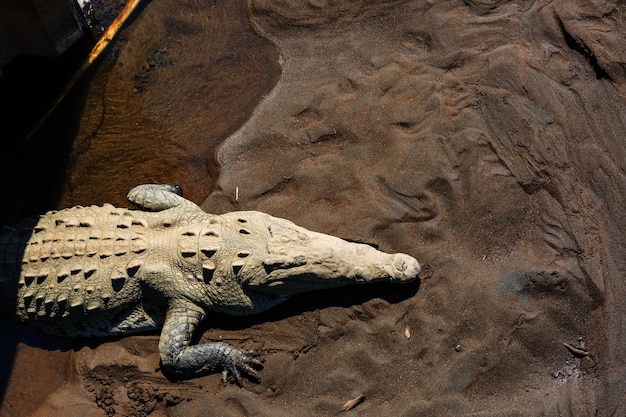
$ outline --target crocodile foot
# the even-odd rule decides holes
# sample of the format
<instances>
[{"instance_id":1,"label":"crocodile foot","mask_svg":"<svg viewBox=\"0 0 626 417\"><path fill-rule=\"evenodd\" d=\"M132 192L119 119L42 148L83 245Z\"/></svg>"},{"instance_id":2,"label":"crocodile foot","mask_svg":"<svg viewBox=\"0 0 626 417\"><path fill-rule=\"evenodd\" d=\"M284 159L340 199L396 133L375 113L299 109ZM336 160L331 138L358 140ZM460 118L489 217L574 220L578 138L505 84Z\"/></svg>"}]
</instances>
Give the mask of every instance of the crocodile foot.
<instances>
[{"instance_id":1,"label":"crocodile foot","mask_svg":"<svg viewBox=\"0 0 626 417\"><path fill-rule=\"evenodd\" d=\"M228 382L228 376L231 375L237 385L242 386L242 372L256 381L260 381L260 377L256 369L262 369L263 363L253 357L258 355L252 351L239 350L228 344L220 342L209 343L191 346L183 349L176 354L168 358L168 360L162 361L163 368L169 373L178 378L184 379L198 376L222 370L222 381L225 386Z\"/></svg>"},{"instance_id":2,"label":"crocodile foot","mask_svg":"<svg viewBox=\"0 0 626 417\"><path fill-rule=\"evenodd\" d=\"M161 364L167 372L178 378L190 378L218 371L222 371L222 381L226 384L230 373L238 385L242 384L241 371L257 381L261 378L256 370L262 368L263 364L253 357L258 355L251 351L239 350L228 344L221 342L217 342L194 345L190 345L192 334L197 325L204 317L204 313L196 306L189 302L178 300L169 308L159 343L159 350L161 354Z\"/></svg>"},{"instance_id":3,"label":"crocodile foot","mask_svg":"<svg viewBox=\"0 0 626 417\"><path fill-rule=\"evenodd\" d=\"M228 374L232 375L237 385L242 386L242 381L240 371L243 371L247 375L260 382L260 376L255 368L260 369L264 366L260 361L254 358L254 356L258 356L258 352L246 350L246 351L237 349L225 343L216 342L212 345L220 345L215 347L221 350L220 355L223 355L222 364L223 362L222 381L225 386L228 381Z\"/></svg>"}]
</instances>

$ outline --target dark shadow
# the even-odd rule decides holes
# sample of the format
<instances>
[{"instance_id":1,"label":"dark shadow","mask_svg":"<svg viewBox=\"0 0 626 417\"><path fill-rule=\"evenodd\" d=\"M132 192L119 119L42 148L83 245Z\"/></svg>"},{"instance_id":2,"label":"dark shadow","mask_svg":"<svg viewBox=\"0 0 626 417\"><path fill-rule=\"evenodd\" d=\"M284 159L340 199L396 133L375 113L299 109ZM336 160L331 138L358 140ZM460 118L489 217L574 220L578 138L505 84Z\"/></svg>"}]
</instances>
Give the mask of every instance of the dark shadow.
<instances>
[{"instance_id":1,"label":"dark shadow","mask_svg":"<svg viewBox=\"0 0 626 417\"><path fill-rule=\"evenodd\" d=\"M85 58L96 40L88 33L58 58L19 56L3 69L3 75L0 79L0 124L2 131L0 142L0 187L5 195L12 196L0 205L0 225L29 214L38 214L56 206L65 177L68 160L86 99L89 83L88 77L83 76L60 104L31 137L27 138L42 117L53 104L69 80Z\"/></svg>"},{"instance_id":2,"label":"dark shadow","mask_svg":"<svg viewBox=\"0 0 626 417\"><path fill-rule=\"evenodd\" d=\"M349 308L366 302L375 298L379 298L393 304L412 297L418 292L420 284L418 280L415 282L403 284L380 283L348 286L300 294L265 312L248 316L231 316L210 311L194 334L192 344L197 344L205 332L211 328L217 328L225 330L241 330L264 323L277 321L308 312L331 307L338 307ZM118 340L127 336L117 336L113 337L83 338L73 339L71 350L77 351L84 347L94 349L103 343ZM180 377L169 374L166 370L161 369L165 377L172 382L181 381ZM160 330L141 333L156 336L160 335ZM245 376L254 381L253 377Z\"/></svg>"},{"instance_id":3,"label":"dark shadow","mask_svg":"<svg viewBox=\"0 0 626 417\"><path fill-rule=\"evenodd\" d=\"M29 140L25 138L56 98L95 42L89 32L85 36L58 58L29 57L21 56L3 68L3 74L0 80L0 124L2 131L0 142L0 187L5 197L0 205L0 226L25 216L44 212L56 206L64 182L67 163L86 98L88 78L83 77ZM0 330L3 337L0 366L0 407L3 402L11 375L19 342L49 350L69 350L69 339L62 339L23 330L3 323ZM3 293L0 299L16 295L16 287L5 280L0 289ZM4 266L0 264L0 274L6 274Z\"/></svg>"},{"instance_id":4,"label":"dark shadow","mask_svg":"<svg viewBox=\"0 0 626 417\"><path fill-rule=\"evenodd\" d=\"M418 292L420 284L419 280L414 282L402 284L380 283L361 285L355 285L309 292L296 295L283 303L265 312L248 316L230 316L223 314L211 312L199 327L195 337L199 340L203 333L210 328L218 328L226 330L242 330L262 323L279 321L289 317L299 315L308 312L331 307L338 307L349 308L366 302L375 298L379 298L393 304L412 297Z\"/></svg>"},{"instance_id":5,"label":"dark shadow","mask_svg":"<svg viewBox=\"0 0 626 417\"><path fill-rule=\"evenodd\" d=\"M300 294L265 312L248 316L230 316L223 314L210 312L194 334L192 344L197 344L205 332L211 328L217 328L225 330L243 330L263 323L279 321L292 316L296 316L308 312L331 307L338 307L349 308L366 302L375 298L379 298L393 304L412 297L419 291L420 280L410 283L402 284L380 283L361 285L355 285L316 291ZM164 376L173 383L182 379L172 375L162 369ZM257 382L255 378L242 372L242 376L253 382Z\"/></svg>"}]
</instances>

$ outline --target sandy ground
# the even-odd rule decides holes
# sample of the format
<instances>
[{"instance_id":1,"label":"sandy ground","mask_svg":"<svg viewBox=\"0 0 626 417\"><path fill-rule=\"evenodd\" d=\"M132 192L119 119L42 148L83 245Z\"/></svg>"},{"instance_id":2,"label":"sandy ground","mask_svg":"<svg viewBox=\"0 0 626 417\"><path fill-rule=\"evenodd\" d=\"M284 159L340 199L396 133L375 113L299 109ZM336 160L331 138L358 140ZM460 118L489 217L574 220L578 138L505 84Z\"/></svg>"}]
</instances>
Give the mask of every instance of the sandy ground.
<instances>
[{"instance_id":1,"label":"sandy ground","mask_svg":"<svg viewBox=\"0 0 626 417\"><path fill-rule=\"evenodd\" d=\"M37 206L37 189L57 189L56 207L108 203L123 205L128 188L146 182L180 183L187 197L213 213L255 208L291 220L309 229L378 245L383 251L411 253L425 266L420 285L355 287L302 295L265 314L240 319L212 314L199 336L201 341L220 340L261 353L265 364L260 383L221 386L219 374L182 382L167 380L159 370L156 333L117 339L67 341L2 327L4 396L0 416L337 416L345 402L362 394L365 400L344 415L375 416L626 416L625 239L626 151L626 5L608 1L485 1L251 0L244 2L165 1L147 2L104 59L82 81L69 99L76 111L55 122L66 127L72 138L46 136L45 129L28 148L31 153L58 140L69 150L63 159L12 170L13 207L26 211ZM574 355L563 343L586 350L587 356Z\"/></svg>"}]
</instances>

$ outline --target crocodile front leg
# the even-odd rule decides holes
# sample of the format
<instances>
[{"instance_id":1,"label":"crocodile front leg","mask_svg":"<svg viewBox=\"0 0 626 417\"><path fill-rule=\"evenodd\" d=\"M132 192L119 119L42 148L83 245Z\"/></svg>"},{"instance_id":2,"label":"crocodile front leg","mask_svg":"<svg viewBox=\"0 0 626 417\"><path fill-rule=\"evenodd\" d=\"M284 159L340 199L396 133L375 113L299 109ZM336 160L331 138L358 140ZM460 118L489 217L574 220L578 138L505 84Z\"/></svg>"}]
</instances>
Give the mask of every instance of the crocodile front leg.
<instances>
[{"instance_id":1,"label":"crocodile front leg","mask_svg":"<svg viewBox=\"0 0 626 417\"><path fill-rule=\"evenodd\" d=\"M225 343L218 342L189 346L195 328L206 314L197 306L188 302L177 302L168 309L159 343L159 348L162 365L167 371L180 378L196 377L218 371L222 371L222 380L226 385L228 374L232 374L237 384L241 385L240 369L257 380L261 378L253 367L262 368L262 363L250 356L253 352L239 350Z\"/></svg>"}]
</instances>

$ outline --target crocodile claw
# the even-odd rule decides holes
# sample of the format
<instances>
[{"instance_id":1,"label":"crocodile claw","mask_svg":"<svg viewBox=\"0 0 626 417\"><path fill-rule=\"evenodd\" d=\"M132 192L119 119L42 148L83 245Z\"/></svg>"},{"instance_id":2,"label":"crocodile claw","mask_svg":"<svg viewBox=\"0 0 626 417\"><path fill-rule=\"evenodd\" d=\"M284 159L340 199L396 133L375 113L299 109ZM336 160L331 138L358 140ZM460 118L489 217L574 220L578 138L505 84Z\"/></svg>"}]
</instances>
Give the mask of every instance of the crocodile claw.
<instances>
[{"instance_id":1,"label":"crocodile claw","mask_svg":"<svg viewBox=\"0 0 626 417\"><path fill-rule=\"evenodd\" d=\"M242 386L242 380L240 371L243 371L247 375L260 382L260 376L255 368L259 369L263 368L263 363L253 357L255 356L259 356L257 352L237 349L228 345L228 349L224 352L226 356L224 360L222 375L222 381L224 386L227 384L228 374L232 375L237 385Z\"/></svg>"}]
</instances>

